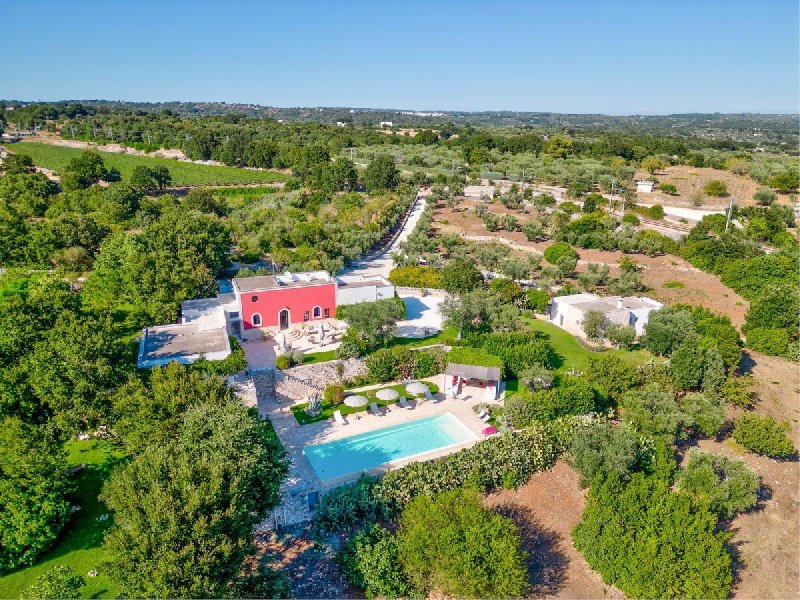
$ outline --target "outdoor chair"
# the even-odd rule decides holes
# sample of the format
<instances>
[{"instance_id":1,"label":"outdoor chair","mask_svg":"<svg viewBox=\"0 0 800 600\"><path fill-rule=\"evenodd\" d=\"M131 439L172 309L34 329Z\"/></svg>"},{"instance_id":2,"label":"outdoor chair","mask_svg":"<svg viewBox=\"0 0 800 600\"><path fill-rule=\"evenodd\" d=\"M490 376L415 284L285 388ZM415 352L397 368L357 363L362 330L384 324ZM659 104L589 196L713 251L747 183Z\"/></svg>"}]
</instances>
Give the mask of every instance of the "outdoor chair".
<instances>
[{"instance_id":1,"label":"outdoor chair","mask_svg":"<svg viewBox=\"0 0 800 600\"><path fill-rule=\"evenodd\" d=\"M424 394L426 399L430 401L432 401L435 399L430 391L431 390L426 390L425 394Z\"/></svg>"},{"instance_id":2,"label":"outdoor chair","mask_svg":"<svg viewBox=\"0 0 800 600\"><path fill-rule=\"evenodd\" d=\"M382 412L380 410L378 406L374 401L372 404L371 402L370 408L371 412L376 416L382 416Z\"/></svg>"},{"instance_id":3,"label":"outdoor chair","mask_svg":"<svg viewBox=\"0 0 800 600\"><path fill-rule=\"evenodd\" d=\"M398 399L398 403L401 407L406 409L408 410L412 410L413 408L408 402L404 396L400 396Z\"/></svg>"},{"instance_id":4,"label":"outdoor chair","mask_svg":"<svg viewBox=\"0 0 800 600\"><path fill-rule=\"evenodd\" d=\"M347 425L347 421L344 418L340 410L336 410L333 415L336 422L341 425Z\"/></svg>"}]
</instances>

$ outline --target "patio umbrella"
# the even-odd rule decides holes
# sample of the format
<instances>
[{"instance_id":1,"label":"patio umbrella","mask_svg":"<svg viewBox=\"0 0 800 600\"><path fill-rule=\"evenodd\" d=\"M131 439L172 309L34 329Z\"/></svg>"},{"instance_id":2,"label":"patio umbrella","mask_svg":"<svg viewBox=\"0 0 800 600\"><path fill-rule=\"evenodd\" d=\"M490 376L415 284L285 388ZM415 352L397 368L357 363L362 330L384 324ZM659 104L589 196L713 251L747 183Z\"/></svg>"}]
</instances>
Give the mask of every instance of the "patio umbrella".
<instances>
[{"instance_id":1,"label":"patio umbrella","mask_svg":"<svg viewBox=\"0 0 800 600\"><path fill-rule=\"evenodd\" d=\"M413 382L405 386L406 391L414 395L425 394L429 389L425 384L418 382Z\"/></svg>"},{"instance_id":2,"label":"patio umbrella","mask_svg":"<svg viewBox=\"0 0 800 600\"><path fill-rule=\"evenodd\" d=\"M389 388L385 389L382 389L377 392L376 395L377 398L384 401L390 401L398 398L399 394L396 390Z\"/></svg>"},{"instance_id":3,"label":"patio umbrella","mask_svg":"<svg viewBox=\"0 0 800 600\"><path fill-rule=\"evenodd\" d=\"M358 395L353 395L345 398L344 404L350 407L361 407L366 406L369 402L368 398L364 396Z\"/></svg>"}]
</instances>

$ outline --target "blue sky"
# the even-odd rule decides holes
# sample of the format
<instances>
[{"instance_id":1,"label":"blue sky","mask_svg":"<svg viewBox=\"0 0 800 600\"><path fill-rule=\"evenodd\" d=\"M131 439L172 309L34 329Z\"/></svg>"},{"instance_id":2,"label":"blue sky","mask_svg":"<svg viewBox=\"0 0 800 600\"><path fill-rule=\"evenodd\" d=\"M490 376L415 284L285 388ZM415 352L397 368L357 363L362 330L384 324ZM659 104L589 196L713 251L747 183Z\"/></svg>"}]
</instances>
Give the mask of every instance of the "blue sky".
<instances>
[{"instance_id":1,"label":"blue sky","mask_svg":"<svg viewBox=\"0 0 800 600\"><path fill-rule=\"evenodd\" d=\"M82 99L93 98L150 101L180 100L246 102L277 106L344 106L455 110L517 110L619 114L659 114L677 112L799 112L800 91L798 0L542 1L415 1L360 0L231 2L203 0L52 1L36 0L1 0L0 5L0 98L31 100Z\"/></svg>"}]
</instances>

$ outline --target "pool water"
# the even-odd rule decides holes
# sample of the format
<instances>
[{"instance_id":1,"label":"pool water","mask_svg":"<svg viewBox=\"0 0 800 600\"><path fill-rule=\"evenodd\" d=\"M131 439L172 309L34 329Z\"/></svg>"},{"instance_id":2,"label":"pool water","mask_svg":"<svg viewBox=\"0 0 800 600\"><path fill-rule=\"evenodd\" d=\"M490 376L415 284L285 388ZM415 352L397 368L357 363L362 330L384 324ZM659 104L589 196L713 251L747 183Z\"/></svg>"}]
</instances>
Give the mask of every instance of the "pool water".
<instances>
[{"instance_id":1,"label":"pool water","mask_svg":"<svg viewBox=\"0 0 800 600\"><path fill-rule=\"evenodd\" d=\"M450 412L439 415L423 418L325 443L306 447L303 451L322 481L360 473L389 462L414 456L475 440L476 436Z\"/></svg>"}]
</instances>

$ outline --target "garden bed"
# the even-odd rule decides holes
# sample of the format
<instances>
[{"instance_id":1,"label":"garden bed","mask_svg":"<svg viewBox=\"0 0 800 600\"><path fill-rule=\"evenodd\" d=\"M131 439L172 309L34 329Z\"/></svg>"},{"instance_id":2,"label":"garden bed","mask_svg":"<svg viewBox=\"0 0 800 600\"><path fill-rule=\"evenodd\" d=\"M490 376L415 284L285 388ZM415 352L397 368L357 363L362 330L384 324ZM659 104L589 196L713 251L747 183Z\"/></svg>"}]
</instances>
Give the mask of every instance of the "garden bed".
<instances>
[{"instance_id":1,"label":"garden bed","mask_svg":"<svg viewBox=\"0 0 800 600\"><path fill-rule=\"evenodd\" d=\"M308 403L298 404L291 407L291 411L300 425L304 425L321 421L333 418L333 415L336 410L340 410L343 415L348 415L369 410L369 405L362 407L350 407L344 404L336 405L323 401L321 414L312 418L305 412L309 405ZM406 391L404 383L395 385L379 387L372 390L365 391L360 395L366 395L380 407L395 404L397 400L384 401L374 398L374 394L383 389L395 389L400 395L410 399L415 398ZM432 395L438 393L439 389L437 385L431 382L423 381L428 387Z\"/></svg>"}]
</instances>

